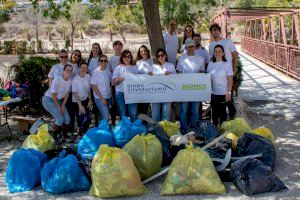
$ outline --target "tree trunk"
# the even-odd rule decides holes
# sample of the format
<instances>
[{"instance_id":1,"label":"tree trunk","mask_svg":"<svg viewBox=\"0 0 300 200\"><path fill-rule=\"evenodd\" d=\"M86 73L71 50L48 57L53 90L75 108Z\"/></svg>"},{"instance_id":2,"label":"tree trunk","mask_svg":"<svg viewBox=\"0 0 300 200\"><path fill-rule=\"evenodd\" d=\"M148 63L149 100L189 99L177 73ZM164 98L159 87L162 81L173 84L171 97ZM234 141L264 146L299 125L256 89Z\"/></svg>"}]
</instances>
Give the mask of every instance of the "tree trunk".
<instances>
[{"instance_id":1,"label":"tree trunk","mask_svg":"<svg viewBox=\"0 0 300 200\"><path fill-rule=\"evenodd\" d=\"M155 53L158 48L162 48L165 49L165 47L163 38L161 25L160 20L159 10L158 5L158 1L156 0L142 0L144 11L145 18L147 29L148 34L150 42L151 50L153 56L155 57Z\"/></svg>"},{"instance_id":2,"label":"tree trunk","mask_svg":"<svg viewBox=\"0 0 300 200\"><path fill-rule=\"evenodd\" d=\"M110 40L112 43L113 39L112 30L110 27L109 32Z\"/></svg>"},{"instance_id":3,"label":"tree trunk","mask_svg":"<svg viewBox=\"0 0 300 200\"><path fill-rule=\"evenodd\" d=\"M83 34L83 30L81 30L80 33L81 39L84 39Z\"/></svg>"},{"instance_id":4,"label":"tree trunk","mask_svg":"<svg viewBox=\"0 0 300 200\"><path fill-rule=\"evenodd\" d=\"M73 45L74 39L75 27L72 27L71 36L71 51L73 51Z\"/></svg>"},{"instance_id":5,"label":"tree trunk","mask_svg":"<svg viewBox=\"0 0 300 200\"><path fill-rule=\"evenodd\" d=\"M39 53L41 50L39 44L39 38L38 25L35 25L35 32L36 38L37 44L36 42L37 46L37 52Z\"/></svg>"}]
</instances>

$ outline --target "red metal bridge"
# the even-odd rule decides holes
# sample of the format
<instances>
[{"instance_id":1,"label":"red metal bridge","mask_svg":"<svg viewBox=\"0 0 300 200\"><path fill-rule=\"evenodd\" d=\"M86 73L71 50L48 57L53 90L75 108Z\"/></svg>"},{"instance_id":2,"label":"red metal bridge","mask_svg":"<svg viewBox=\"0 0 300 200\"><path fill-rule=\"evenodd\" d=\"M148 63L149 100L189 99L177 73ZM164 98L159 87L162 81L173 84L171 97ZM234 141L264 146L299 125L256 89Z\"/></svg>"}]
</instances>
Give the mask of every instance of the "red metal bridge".
<instances>
[{"instance_id":1,"label":"red metal bridge","mask_svg":"<svg viewBox=\"0 0 300 200\"><path fill-rule=\"evenodd\" d=\"M235 22L244 27L244 33L241 42L242 51L268 64L294 78L300 81L300 41L299 18L300 8L295 8L271 7L265 8L258 7L254 8L223 8L211 21L211 23L218 23L222 29L222 36L225 38L231 38L232 23Z\"/></svg>"}]
</instances>

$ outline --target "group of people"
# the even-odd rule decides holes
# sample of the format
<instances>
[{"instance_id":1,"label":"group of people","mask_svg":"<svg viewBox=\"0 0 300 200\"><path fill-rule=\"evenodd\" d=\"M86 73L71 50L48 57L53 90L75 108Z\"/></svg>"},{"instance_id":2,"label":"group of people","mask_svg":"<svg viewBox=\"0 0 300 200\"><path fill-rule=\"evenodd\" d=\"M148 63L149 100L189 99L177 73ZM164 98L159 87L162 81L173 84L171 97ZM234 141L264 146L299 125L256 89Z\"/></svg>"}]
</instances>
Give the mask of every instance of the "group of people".
<instances>
[{"instance_id":1,"label":"group of people","mask_svg":"<svg viewBox=\"0 0 300 200\"><path fill-rule=\"evenodd\" d=\"M132 122L136 120L138 114L143 113L147 114L150 104L152 118L157 122L163 120L171 120L171 106L173 102L130 104L125 104L123 84L124 75L128 73L135 74L146 74L150 76L154 76L158 74L168 75L179 73L210 73L212 84L211 104L212 110L212 120L215 125L221 123L227 119L226 105L228 108L230 118L234 118L236 112L232 99L232 91L233 77L237 62L237 52L234 44L228 39L221 37L221 27L217 24L211 25L210 30L213 41L209 46L209 52L201 45L201 35L194 32L193 27L189 25L185 26L182 48L180 48L179 40L176 31L177 27L175 21L170 21L167 32L163 34L166 50L162 48L158 49L155 53L155 59L151 58L151 54L148 48L144 45L140 46L137 53L135 64L132 53L128 50L123 50L123 44L119 41L114 41L113 46L114 54L110 59L102 53L99 43L93 43L90 55L86 62L82 62L81 52L78 50L73 51L69 61L68 54L65 50L61 50L59 54L59 59L60 63L53 66L48 75L49 89L46 91L42 101L44 107L55 119L54 130L57 135L62 132L69 132L74 130L74 123L76 119L80 134L84 134L90 125L93 113L95 118L95 124L98 123L100 113L102 119L111 120L114 125L117 115L124 116L128 116ZM201 102L180 102L180 128L183 133L187 131L189 123L200 120L202 116L202 106ZM177 53L182 53L178 60Z\"/></svg>"}]
</instances>

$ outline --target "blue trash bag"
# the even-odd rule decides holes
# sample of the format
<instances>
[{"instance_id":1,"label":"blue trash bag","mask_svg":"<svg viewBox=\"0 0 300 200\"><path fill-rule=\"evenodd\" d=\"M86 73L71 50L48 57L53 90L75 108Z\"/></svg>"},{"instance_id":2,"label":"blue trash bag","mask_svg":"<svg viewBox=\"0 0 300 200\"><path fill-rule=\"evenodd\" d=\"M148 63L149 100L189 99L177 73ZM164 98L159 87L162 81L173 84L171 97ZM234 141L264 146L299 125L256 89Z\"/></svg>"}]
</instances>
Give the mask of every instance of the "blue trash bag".
<instances>
[{"instance_id":1,"label":"blue trash bag","mask_svg":"<svg viewBox=\"0 0 300 200\"><path fill-rule=\"evenodd\" d=\"M63 150L58 157L54 158L49 162L45 164L41 172L41 178L42 188L46 191L54 194L58 194L66 192L87 191L90 189L91 184L84 174L81 170L79 166L77 158L74 155L70 154L66 156L66 152L67 151Z\"/></svg>"},{"instance_id":2,"label":"blue trash bag","mask_svg":"<svg viewBox=\"0 0 300 200\"><path fill-rule=\"evenodd\" d=\"M41 181L41 177L40 175L42 168L44 164L47 160L47 155L43 153L31 148L27 149L22 148L15 151L9 160L6 175L6 183L10 192L12 193L16 192L20 192L27 191L38 185Z\"/></svg>"},{"instance_id":3,"label":"blue trash bag","mask_svg":"<svg viewBox=\"0 0 300 200\"><path fill-rule=\"evenodd\" d=\"M117 146L121 148L134 137L139 134L146 133L147 129L142 123L142 120L139 119L135 120L132 124L130 121L126 116L122 116L122 120L118 122L118 124L114 127L112 131L115 142Z\"/></svg>"},{"instance_id":4,"label":"blue trash bag","mask_svg":"<svg viewBox=\"0 0 300 200\"><path fill-rule=\"evenodd\" d=\"M106 144L111 147L115 147L115 143L113 137L112 133L111 135L109 124L106 120L102 120L97 127L92 128L88 130L86 134L82 137L77 146L77 152L83 160L88 159L93 159L99 148L102 144Z\"/></svg>"}]
</instances>

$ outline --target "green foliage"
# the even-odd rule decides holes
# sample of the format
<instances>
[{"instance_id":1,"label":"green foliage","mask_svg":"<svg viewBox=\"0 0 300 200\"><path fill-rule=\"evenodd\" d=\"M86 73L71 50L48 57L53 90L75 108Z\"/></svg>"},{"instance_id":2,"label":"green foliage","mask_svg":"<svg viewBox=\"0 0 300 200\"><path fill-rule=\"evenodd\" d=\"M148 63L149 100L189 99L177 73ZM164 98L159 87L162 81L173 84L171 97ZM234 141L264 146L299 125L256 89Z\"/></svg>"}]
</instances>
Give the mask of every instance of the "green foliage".
<instances>
[{"instance_id":1,"label":"green foliage","mask_svg":"<svg viewBox=\"0 0 300 200\"><path fill-rule=\"evenodd\" d=\"M18 55L23 55L27 53L27 42L25 41L19 41L17 42L17 46L16 50Z\"/></svg>"},{"instance_id":2,"label":"green foliage","mask_svg":"<svg viewBox=\"0 0 300 200\"><path fill-rule=\"evenodd\" d=\"M167 0L160 0L160 11L162 23L164 27L167 27L170 20L175 20L179 26L184 26L190 24L196 27L200 31L207 31L210 23L210 19L214 13L210 12L212 8L218 5L219 1L215 0L193 0L187 1L175 0L171 1Z\"/></svg>"},{"instance_id":3,"label":"green foliage","mask_svg":"<svg viewBox=\"0 0 300 200\"><path fill-rule=\"evenodd\" d=\"M238 60L236 71L235 74L233 78L233 90L238 91L238 89L241 85L243 80L243 76L242 72L243 68L242 63L239 57Z\"/></svg>"},{"instance_id":4,"label":"green foliage","mask_svg":"<svg viewBox=\"0 0 300 200\"><path fill-rule=\"evenodd\" d=\"M3 23L7 22L8 20L9 22L10 17L9 19L9 15L5 10L1 9L0 10L0 24Z\"/></svg>"},{"instance_id":5,"label":"green foliage","mask_svg":"<svg viewBox=\"0 0 300 200\"><path fill-rule=\"evenodd\" d=\"M16 3L14 0L6 0L3 5L3 10L5 11L9 11L13 9L15 7L16 7L17 4Z\"/></svg>"},{"instance_id":6,"label":"green foliage","mask_svg":"<svg viewBox=\"0 0 300 200\"><path fill-rule=\"evenodd\" d=\"M13 52L13 48L15 44L15 41L13 40L11 41L4 41L3 43L3 47L2 54L6 55L14 53Z\"/></svg>"},{"instance_id":7,"label":"green foliage","mask_svg":"<svg viewBox=\"0 0 300 200\"><path fill-rule=\"evenodd\" d=\"M65 41L65 45L64 48L68 50L71 46L71 41L68 37Z\"/></svg>"},{"instance_id":8,"label":"green foliage","mask_svg":"<svg viewBox=\"0 0 300 200\"><path fill-rule=\"evenodd\" d=\"M30 95L30 103L31 103L30 107L40 111L42 110L41 101L42 97L44 93L47 88L47 86L43 87L43 83L46 79L52 65L56 64L58 61L55 59L46 58L42 57L30 57L27 59L23 57L21 57L18 64L18 69L15 78L16 81L20 83L25 83L23 82L29 81L30 85L29 91Z\"/></svg>"},{"instance_id":9,"label":"green foliage","mask_svg":"<svg viewBox=\"0 0 300 200\"><path fill-rule=\"evenodd\" d=\"M33 54L35 54L35 50L36 42L35 41L31 41L28 47L28 53L32 55Z\"/></svg>"},{"instance_id":10,"label":"green foliage","mask_svg":"<svg viewBox=\"0 0 300 200\"><path fill-rule=\"evenodd\" d=\"M90 18L93 19L101 19L103 18L103 14L105 10L105 8L103 6L97 5L89 8L88 7L88 11L87 11L89 15Z\"/></svg>"}]
</instances>

